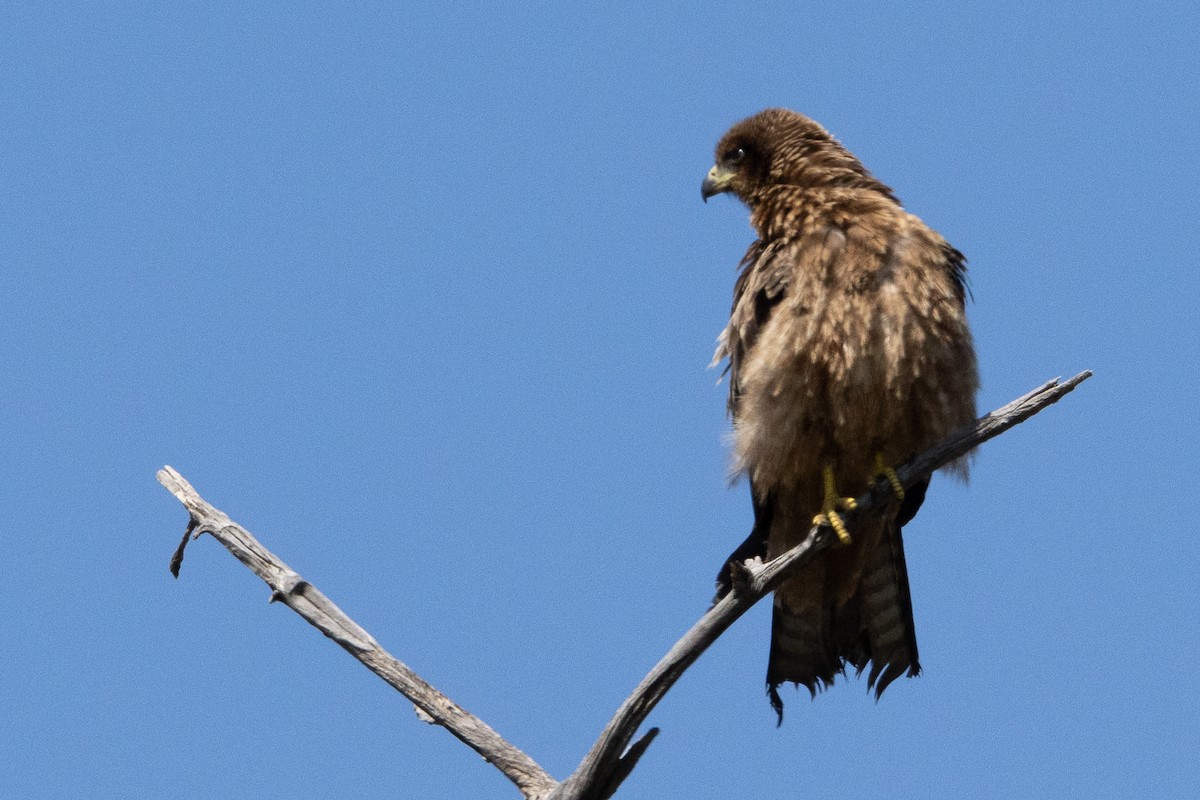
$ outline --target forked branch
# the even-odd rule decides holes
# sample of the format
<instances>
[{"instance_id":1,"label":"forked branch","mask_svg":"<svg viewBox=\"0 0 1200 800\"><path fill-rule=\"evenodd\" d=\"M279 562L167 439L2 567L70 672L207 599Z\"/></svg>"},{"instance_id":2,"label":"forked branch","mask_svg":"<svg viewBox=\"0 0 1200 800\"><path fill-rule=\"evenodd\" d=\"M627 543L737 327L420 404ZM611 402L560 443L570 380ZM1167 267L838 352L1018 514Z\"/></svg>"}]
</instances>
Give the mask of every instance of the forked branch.
<instances>
[{"instance_id":1,"label":"forked branch","mask_svg":"<svg viewBox=\"0 0 1200 800\"><path fill-rule=\"evenodd\" d=\"M667 653L616 712L576 771L560 784L526 754L508 742L485 723L451 701L383 649L366 631L232 520L205 500L170 466L158 472L158 480L181 501L191 516L183 539L172 560L171 571L177 575L188 540L209 532L272 588L271 599L283 602L408 698L424 718L442 726L498 768L530 800L606 800L619 788L658 731L654 728L630 746L634 735L653 708L690 665L735 621L794 571L837 540L826 527L814 527L800 544L766 564L756 559L746 562L735 577L734 589L716 604ZM1060 399L1093 374L1087 370L1066 381L1053 380L984 417L896 469L905 488ZM858 509L847 522L853 527L855 517L879 512L886 505L891 489L882 481L858 499Z\"/></svg>"}]
</instances>

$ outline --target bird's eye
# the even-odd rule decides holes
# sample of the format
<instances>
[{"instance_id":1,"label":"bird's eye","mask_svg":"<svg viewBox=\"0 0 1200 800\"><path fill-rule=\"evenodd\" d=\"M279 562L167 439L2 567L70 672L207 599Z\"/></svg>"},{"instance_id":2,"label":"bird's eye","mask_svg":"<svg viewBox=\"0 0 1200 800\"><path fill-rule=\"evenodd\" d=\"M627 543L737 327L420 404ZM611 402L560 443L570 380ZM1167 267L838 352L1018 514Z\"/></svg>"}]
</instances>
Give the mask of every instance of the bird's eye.
<instances>
[{"instance_id":1,"label":"bird's eye","mask_svg":"<svg viewBox=\"0 0 1200 800\"><path fill-rule=\"evenodd\" d=\"M724 158L726 162L731 165L736 165L741 163L745 159L746 155L745 149L741 147L729 150Z\"/></svg>"}]
</instances>

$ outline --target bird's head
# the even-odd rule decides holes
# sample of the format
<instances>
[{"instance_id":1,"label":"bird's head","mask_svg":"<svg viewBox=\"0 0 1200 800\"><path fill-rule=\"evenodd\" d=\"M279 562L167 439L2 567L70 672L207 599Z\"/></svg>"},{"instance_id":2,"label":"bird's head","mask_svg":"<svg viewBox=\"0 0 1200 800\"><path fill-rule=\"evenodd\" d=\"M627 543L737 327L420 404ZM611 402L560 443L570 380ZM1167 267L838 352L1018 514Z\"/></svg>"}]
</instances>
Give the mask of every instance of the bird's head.
<instances>
[{"instance_id":1,"label":"bird's head","mask_svg":"<svg viewBox=\"0 0 1200 800\"><path fill-rule=\"evenodd\" d=\"M737 123L720 140L715 151L715 163L702 183L702 197L705 201L716 194L731 193L753 208L767 189L778 186L816 187L827 186L857 186L890 192L870 175L860 162L816 122L801 114L785 109L774 108L765 110Z\"/></svg>"}]
</instances>

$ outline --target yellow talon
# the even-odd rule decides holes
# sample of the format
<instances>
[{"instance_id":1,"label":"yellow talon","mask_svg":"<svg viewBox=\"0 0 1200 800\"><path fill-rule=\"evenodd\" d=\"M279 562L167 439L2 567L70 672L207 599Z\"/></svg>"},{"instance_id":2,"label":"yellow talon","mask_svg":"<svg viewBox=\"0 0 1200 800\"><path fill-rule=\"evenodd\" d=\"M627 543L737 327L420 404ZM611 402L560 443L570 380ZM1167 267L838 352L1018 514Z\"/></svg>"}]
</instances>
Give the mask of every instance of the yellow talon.
<instances>
[{"instance_id":1,"label":"yellow talon","mask_svg":"<svg viewBox=\"0 0 1200 800\"><path fill-rule=\"evenodd\" d=\"M858 505L853 497L842 497L838 495L832 467L827 464L823 469L824 491L824 498L822 506L822 512L814 517L813 524L818 525L830 525L844 545L851 542L850 534L838 511L854 510Z\"/></svg>"},{"instance_id":2,"label":"yellow talon","mask_svg":"<svg viewBox=\"0 0 1200 800\"><path fill-rule=\"evenodd\" d=\"M877 453L875 458L876 464L876 474L886 479L889 483L894 493L901 502L905 499L905 490L895 470L891 467L885 464L882 453Z\"/></svg>"},{"instance_id":3,"label":"yellow talon","mask_svg":"<svg viewBox=\"0 0 1200 800\"><path fill-rule=\"evenodd\" d=\"M828 525L832 527L843 544L850 544L852 540L848 530L844 522L841 517L836 511L831 510L814 516L813 525Z\"/></svg>"}]
</instances>

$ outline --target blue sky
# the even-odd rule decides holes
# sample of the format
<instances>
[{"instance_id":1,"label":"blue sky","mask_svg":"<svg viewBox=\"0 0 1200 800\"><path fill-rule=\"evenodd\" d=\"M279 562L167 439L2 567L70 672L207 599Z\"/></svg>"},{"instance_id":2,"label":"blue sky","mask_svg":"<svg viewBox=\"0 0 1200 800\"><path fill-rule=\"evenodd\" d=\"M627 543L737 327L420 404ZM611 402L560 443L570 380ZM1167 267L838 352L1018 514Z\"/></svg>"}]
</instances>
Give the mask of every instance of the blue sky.
<instances>
[{"instance_id":1,"label":"blue sky","mask_svg":"<svg viewBox=\"0 0 1200 800\"><path fill-rule=\"evenodd\" d=\"M166 566L187 517L153 477L169 463L427 678L562 778L572 770L621 699L706 606L715 569L751 523L745 486L725 489L724 390L707 366L750 231L741 205L698 198L716 139L733 122L765 106L786 105L819 119L970 261L985 410L1060 374L1097 372L1074 396L983 449L968 487L940 478L906 537L924 676L894 685L877 705L857 680L817 697L792 692L779 730L763 693L770 609L757 607L707 653L649 720L664 729L618 797L1183 797L1200 779L1195 512L1198 243L1200 20L1190 4L989 4L953 12L939 4L529 5L520 10L423 4L26 4L10 7L0 33L1 253L0 382L0 592L8 634L0 669L0 783L12 797L518 797L504 778L283 607L267 605L267 589L209 538L193 544L178 582Z\"/></svg>"}]
</instances>

